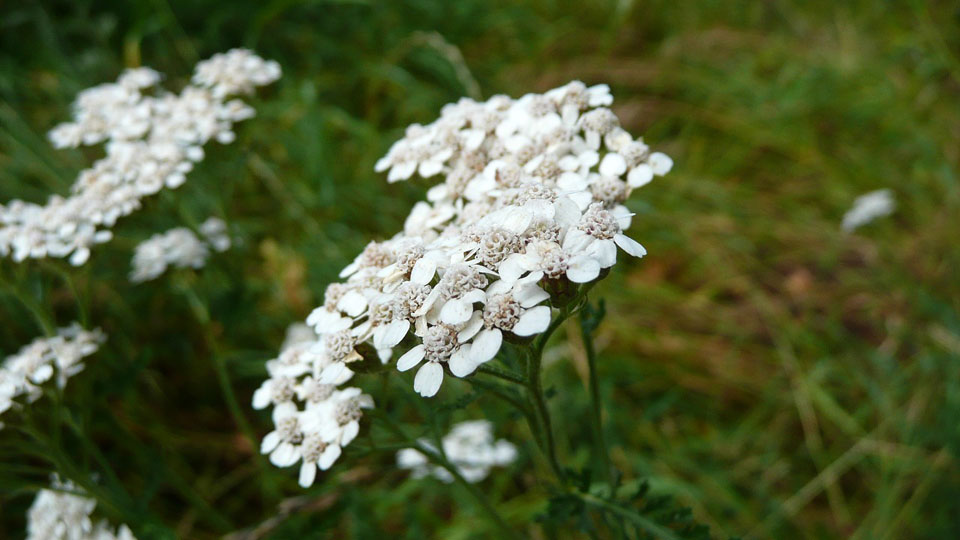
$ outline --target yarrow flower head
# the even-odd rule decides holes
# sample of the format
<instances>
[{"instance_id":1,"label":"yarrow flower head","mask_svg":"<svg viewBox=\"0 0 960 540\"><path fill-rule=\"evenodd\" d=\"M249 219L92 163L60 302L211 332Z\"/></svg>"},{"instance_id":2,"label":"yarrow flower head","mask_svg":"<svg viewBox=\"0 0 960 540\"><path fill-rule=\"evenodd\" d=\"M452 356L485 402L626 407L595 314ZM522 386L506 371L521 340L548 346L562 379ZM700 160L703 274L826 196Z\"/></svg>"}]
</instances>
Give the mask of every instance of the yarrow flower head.
<instances>
[{"instance_id":1,"label":"yarrow flower head","mask_svg":"<svg viewBox=\"0 0 960 540\"><path fill-rule=\"evenodd\" d=\"M253 117L254 110L239 99L226 99L233 95L250 93L256 87L271 83L280 77L280 68L276 62L266 61L243 49L236 49L197 64L192 83L177 94L167 92L158 86L162 75L147 67L126 70L115 83L103 84L81 92L73 105L73 121L56 126L48 135L56 148L105 144L105 156L80 173L68 196L54 195L43 205L17 200L0 206L0 256L10 256L18 262L27 258L68 257L71 264L82 265L88 260L92 246L112 239L111 228L118 219L140 208L142 199L166 188L177 188L185 182L187 173L204 157L203 147L211 138L226 145L234 140L233 123Z\"/></svg>"},{"instance_id":2,"label":"yarrow flower head","mask_svg":"<svg viewBox=\"0 0 960 540\"><path fill-rule=\"evenodd\" d=\"M51 484L51 489L40 490L27 513L27 540L135 540L134 535L126 525L122 525L115 530L104 519L94 523L91 516L97 504L95 500L84 495L72 482L62 481L54 474Z\"/></svg>"},{"instance_id":3,"label":"yarrow flower head","mask_svg":"<svg viewBox=\"0 0 960 540\"><path fill-rule=\"evenodd\" d=\"M487 477L493 467L501 467L509 465L516 459L517 451L513 444L505 440L494 440L492 423L484 420L462 422L453 426L449 434L441 439L443 454L455 466L457 471L469 482L476 483ZM444 467L431 465L427 457L418 450L410 448L398 451L396 458L398 467L411 470L414 478L432 476L448 483L453 482L454 478ZM418 442L431 451L437 451L428 440L423 439Z\"/></svg>"},{"instance_id":4,"label":"yarrow flower head","mask_svg":"<svg viewBox=\"0 0 960 540\"><path fill-rule=\"evenodd\" d=\"M68 379L84 369L83 359L97 351L106 338L102 331L96 329L89 331L82 329L79 324L75 323L71 326L59 329L57 335L49 338L38 338L22 348L15 354L8 356L0 366L0 414L16 405L16 398L26 396L27 401L33 402L42 395L40 386L54 378L59 389L65 388Z\"/></svg>"},{"instance_id":5,"label":"yarrow flower head","mask_svg":"<svg viewBox=\"0 0 960 540\"><path fill-rule=\"evenodd\" d=\"M226 224L217 218L209 218L199 227L203 240L189 229L181 227L175 228L153 236L136 247L132 263L133 269L130 274L130 280L136 283L155 279L165 272L168 267L200 269L205 265L211 249L218 252L228 250L231 244L230 238L226 233Z\"/></svg>"},{"instance_id":6,"label":"yarrow flower head","mask_svg":"<svg viewBox=\"0 0 960 540\"><path fill-rule=\"evenodd\" d=\"M309 377L320 384L338 384L359 365L393 360L396 347L405 349L395 363L399 371L415 370L414 389L423 397L435 396L447 374L465 378L496 356L505 341L525 341L548 330L553 309L570 299L547 291L569 290L600 278L616 262L619 250L637 258L647 254L643 246L625 234L633 218L624 204L634 190L671 171L672 160L625 131L609 107L613 99L606 84L589 87L576 80L560 88L515 99L498 95L483 103L466 98L442 108L440 118L428 125L413 124L375 166L391 183L417 176L439 180L412 209L401 232L387 240L370 243L339 275L344 281L327 286L323 302L305 321L317 333L308 364L289 377ZM285 425L302 425L298 406L269 396L290 395L287 382L276 382L283 352L259 394L258 407L273 404L275 416L282 411ZM271 437L270 443L302 433L291 428Z\"/></svg>"}]
</instances>

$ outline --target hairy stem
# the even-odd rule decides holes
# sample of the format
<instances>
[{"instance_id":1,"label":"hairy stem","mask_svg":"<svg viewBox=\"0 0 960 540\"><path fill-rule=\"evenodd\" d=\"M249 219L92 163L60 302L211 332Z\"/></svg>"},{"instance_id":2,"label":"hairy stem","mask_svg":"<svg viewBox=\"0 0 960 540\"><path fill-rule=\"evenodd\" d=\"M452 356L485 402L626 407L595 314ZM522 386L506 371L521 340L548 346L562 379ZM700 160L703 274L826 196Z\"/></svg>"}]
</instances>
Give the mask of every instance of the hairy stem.
<instances>
[{"instance_id":1,"label":"hairy stem","mask_svg":"<svg viewBox=\"0 0 960 540\"><path fill-rule=\"evenodd\" d=\"M541 376L542 348L538 348L533 355L529 356L527 361L528 369L528 385L531 401L533 402L546 446L545 450L551 467L561 484L567 484L563 469L560 465L556 453L556 447L549 410L546 404L546 398L543 391Z\"/></svg>"},{"instance_id":2,"label":"hairy stem","mask_svg":"<svg viewBox=\"0 0 960 540\"><path fill-rule=\"evenodd\" d=\"M591 421L594 433L596 449L602 465L604 474L610 486L612 495L615 482L615 476L604 435L602 424L602 412L596 361L596 354L592 335L585 318L581 315L580 322L583 343L588 363L589 379L589 387L592 409Z\"/></svg>"},{"instance_id":3,"label":"hairy stem","mask_svg":"<svg viewBox=\"0 0 960 540\"><path fill-rule=\"evenodd\" d=\"M563 469L558 460L551 418L542 385L541 372L543 354L547 343L551 336L562 324L565 320L578 311L583 304L587 293L592 287L593 283L581 287L573 300L561 309L527 355L527 381L526 385L535 411L542 437L541 447L547 455L551 467L561 484L566 485L566 477ZM531 421L531 428L535 427Z\"/></svg>"}]
</instances>

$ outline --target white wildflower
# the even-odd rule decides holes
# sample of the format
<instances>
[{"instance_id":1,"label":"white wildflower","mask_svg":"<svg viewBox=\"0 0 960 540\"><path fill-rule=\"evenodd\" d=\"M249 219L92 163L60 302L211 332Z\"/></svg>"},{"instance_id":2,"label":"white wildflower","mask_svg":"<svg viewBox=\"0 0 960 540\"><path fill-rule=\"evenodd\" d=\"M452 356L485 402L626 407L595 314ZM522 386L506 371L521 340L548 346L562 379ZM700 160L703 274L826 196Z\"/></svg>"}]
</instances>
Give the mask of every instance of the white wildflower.
<instances>
[{"instance_id":1,"label":"white wildflower","mask_svg":"<svg viewBox=\"0 0 960 540\"><path fill-rule=\"evenodd\" d=\"M133 269L130 274L130 281L138 283L158 278L170 267L199 269L205 265L211 248L217 251L223 251L230 248L230 240L226 233L226 225L218 218L209 218L200 227L203 240L187 228L179 227L154 235L136 247L132 263Z\"/></svg>"},{"instance_id":2,"label":"white wildflower","mask_svg":"<svg viewBox=\"0 0 960 540\"><path fill-rule=\"evenodd\" d=\"M429 125L413 125L376 165L377 171L388 171L388 181L402 181L415 175L441 179L412 210L401 233L387 241L371 243L340 275L346 281L328 287L324 305L316 309L307 321L320 336L320 353L330 355L330 339L349 345L352 361L360 360L358 349L368 343L385 362L408 337L414 342L396 362L402 372L418 366L413 387L424 397L436 394L447 371L456 376L466 376L498 353L505 331L521 338L536 335L548 328L551 308L543 302L550 297L535 283L540 280L585 283L598 279L602 270L614 266L618 249L641 258L647 250L624 233L633 217L623 204L633 190L670 171L672 160L626 132L608 107L613 100L606 85L590 87L576 81L541 95L530 94L516 100L501 95L481 103L466 98L443 108L439 119ZM342 367L335 363L322 375L326 381Z\"/></svg>"},{"instance_id":3,"label":"white wildflower","mask_svg":"<svg viewBox=\"0 0 960 540\"><path fill-rule=\"evenodd\" d=\"M22 348L15 354L8 356L0 366L0 414L14 406L16 397L25 396L28 401L33 401L43 395L39 386L55 377L57 386L61 389L65 388L68 379L84 369L83 359L94 353L105 340L105 335L98 328L88 332L75 323L70 326L58 329L57 335L49 338L38 338Z\"/></svg>"},{"instance_id":4,"label":"white wildflower","mask_svg":"<svg viewBox=\"0 0 960 540\"><path fill-rule=\"evenodd\" d=\"M504 440L494 440L492 424L487 421L479 420L463 422L455 425L447 436L442 439L443 453L467 481L473 483L479 482L488 476L494 466L507 466L516 460L517 452L513 444ZM451 482L455 479L445 468L431 464L426 456L416 449L403 449L397 453L397 463L400 468L410 469L415 478L433 476L445 482ZM418 441L432 451L437 451L427 439Z\"/></svg>"},{"instance_id":5,"label":"white wildflower","mask_svg":"<svg viewBox=\"0 0 960 540\"><path fill-rule=\"evenodd\" d=\"M387 240L372 242L339 274L343 282L329 284L322 302L305 321L317 335L309 350L298 353L301 363L290 362L286 351L268 365L269 377L254 396L254 406L282 412L284 426L272 432L263 450L283 464L323 462L320 457L328 449L315 444L305 460L302 439L327 442L336 429L316 427L317 403L326 403L359 363L392 361L395 348L405 351L395 360L398 371L415 371L413 389L423 397L436 396L447 374L464 378L498 355L504 341L530 339L548 330L554 308L570 298L551 298L548 290L576 290L576 284L592 282L615 263L618 249L639 258L647 251L625 233L633 218L624 204L633 191L670 170L673 161L625 131L610 108L613 99L606 85L590 87L576 81L541 95L531 94L515 99L498 95L483 103L466 98L442 108L439 119L427 125L412 125L375 166L391 183L418 176L436 180L423 201L414 204L401 232ZM301 482L309 485L315 472L309 467L302 470ZM353 434L352 423L340 433ZM291 437L299 441L282 446Z\"/></svg>"},{"instance_id":6,"label":"white wildflower","mask_svg":"<svg viewBox=\"0 0 960 540\"><path fill-rule=\"evenodd\" d=\"M39 491L27 514L27 540L136 540L127 525L121 525L116 531L104 520L94 523L91 516L97 504L94 499L86 496L70 481L61 481L55 474L52 479L51 489L44 489Z\"/></svg>"},{"instance_id":7,"label":"white wildflower","mask_svg":"<svg viewBox=\"0 0 960 540\"><path fill-rule=\"evenodd\" d=\"M111 228L119 218L128 215L141 207L143 199L165 188L173 189L182 185L195 164L204 158L203 145L212 139L225 144L234 140L233 123L253 117L253 110L238 99L226 101L227 96L250 92L254 87L268 84L279 78L279 67L275 62L265 61L245 50L237 49L198 64L194 77L195 85L189 85L178 94L169 93L158 87L161 76L148 68L137 68L125 71L115 83L103 84L81 92L74 103L72 121L58 126L49 133L52 144L59 148L105 143L106 155L80 173L68 196L53 195L44 205L16 200L0 206L0 256L11 256L17 263L29 258L68 257L72 265L83 265L89 257L91 248L112 238ZM221 235L209 240L219 252L229 246L229 240Z\"/></svg>"},{"instance_id":8,"label":"white wildflower","mask_svg":"<svg viewBox=\"0 0 960 540\"><path fill-rule=\"evenodd\" d=\"M270 455L270 461L281 468L301 463L299 479L302 486L309 487L314 482L317 470L328 470L341 454L342 448L350 443L359 432L359 421L362 417L362 409L373 408L373 399L356 387L338 388L354 375L341 360L337 360L328 351L338 348L336 344L318 347L318 336L310 326L297 324L289 327L284 348L279 357L266 363L269 377L253 394L253 408L261 409L271 406L274 429L265 436L261 443L261 452ZM342 366L330 382L319 376L335 364Z\"/></svg>"},{"instance_id":9,"label":"white wildflower","mask_svg":"<svg viewBox=\"0 0 960 540\"><path fill-rule=\"evenodd\" d=\"M889 215L896 209L896 203L892 191L888 189L881 189L858 196L854 201L853 207L844 215L842 225L844 231L849 232L878 218Z\"/></svg>"}]
</instances>

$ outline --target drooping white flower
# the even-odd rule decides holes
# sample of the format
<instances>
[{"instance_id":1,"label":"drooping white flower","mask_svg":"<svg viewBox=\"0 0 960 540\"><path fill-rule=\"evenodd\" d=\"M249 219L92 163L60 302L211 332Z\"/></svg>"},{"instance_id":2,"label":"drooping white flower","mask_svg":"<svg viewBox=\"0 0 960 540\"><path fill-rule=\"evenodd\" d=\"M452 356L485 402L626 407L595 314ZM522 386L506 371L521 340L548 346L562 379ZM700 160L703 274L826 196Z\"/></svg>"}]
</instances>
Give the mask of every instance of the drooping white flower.
<instances>
[{"instance_id":1,"label":"drooping white flower","mask_svg":"<svg viewBox=\"0 0 960 540\"><path fill-rule=\"evenodd\" d=\"M442 439L443 453L467 482L476 483L487 477L493 467L510 465L517 457L516 446L505 440L494 440L492 423L482 420L464 422L454 425L449 434ZM446 469L431 464L426 455L415 449L402 449L397 454L398 467L411 470L414 478L433 476L444 482L451 482L455 479ZM427 440L418 441L432 451L436 451L433 445Z\"/></svg>"}]
</instances>

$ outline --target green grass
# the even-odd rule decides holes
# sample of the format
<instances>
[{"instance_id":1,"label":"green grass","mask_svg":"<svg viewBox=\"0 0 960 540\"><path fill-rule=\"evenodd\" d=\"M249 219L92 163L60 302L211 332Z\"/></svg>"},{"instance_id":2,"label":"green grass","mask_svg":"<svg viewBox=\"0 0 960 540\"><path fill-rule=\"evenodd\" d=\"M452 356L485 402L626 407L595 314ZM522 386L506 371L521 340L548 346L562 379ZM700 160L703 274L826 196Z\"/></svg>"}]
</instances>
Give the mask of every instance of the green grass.
<instances>
[{"instance_id":1,"label":"green grass","mask_svg":"<svg viewBox=\"0 0 960 540\"><path fill-rule=\"evenodd\" d=\"M22 536L25 510L55 464L98 473L103 515L130 523L140 536L207 538L254 526L277 514L277 504L293 509L272 537L392 537L483 538L493 534L465 491L430 481L406 481L389 452L350 451L318 485L304 493L292 472L265 467L232 417L218 387L216 361L225 362L247 422L262 436L270 419L246 406L290 322L303 319L337 273L370 239L393 235L424 186L387 184L372 166L408 124L433 120L442 105L469 93L522 95L574 80L610 83L625 127L675 158L675 171L635 195L633 234L651 253L641 261L622 261L597 289L609 312L599 331L600 379L612 459L628 479L648 478L654 494L673 494L718 536L755 538L952 538L960 535L960 215L960 11L948 2L756 2L408 1L139 2L113 6L76 2L9 2L0 7L0 199L38 200L65 189L99 151L54 151L44 133L68 116L68 105L78 90L113 79L124 66L145 64L165 72L172 87L183 83L196 60L237 45L281 62L285 76L254 99L259 117L242 124L235 144L213 148L187 184L119 223L114 241L97 249L88 265L72 270L63 261L0 263L3 277L50 309L61 326L81 316L62 272L74 280L91 326L102 326L110 340L66 389L66 410L37 402L34 415L60 452L35 452L11 429L0 430L0 538ZM125 281L133 246L155 232L214 214L225 218L242 243L200 272L178 272L137 287ZM490 400L480 399L452 417L498 419L498 434L521 445L522 460L482 484L509 522L540 535L532 517L544 511L544 495L531 470L542 465L524 424ZM545 384L557 391L550 404L560 424L560 458L571 466L587 466L590 458L576 443L590 437L585 352L573 328L549 350ZM856 194L891 187L900 203L894 215L846 235L838 224ZM13 296L0 295L0 352L10 354L42 332ZM431 402L388 400L414 423L470 389L459 383ZM48 420L57 412L67 415L85 436L79 437ZM197 324L197 305L209 311L210 324Z\"/></svg>"}]
</instances>

